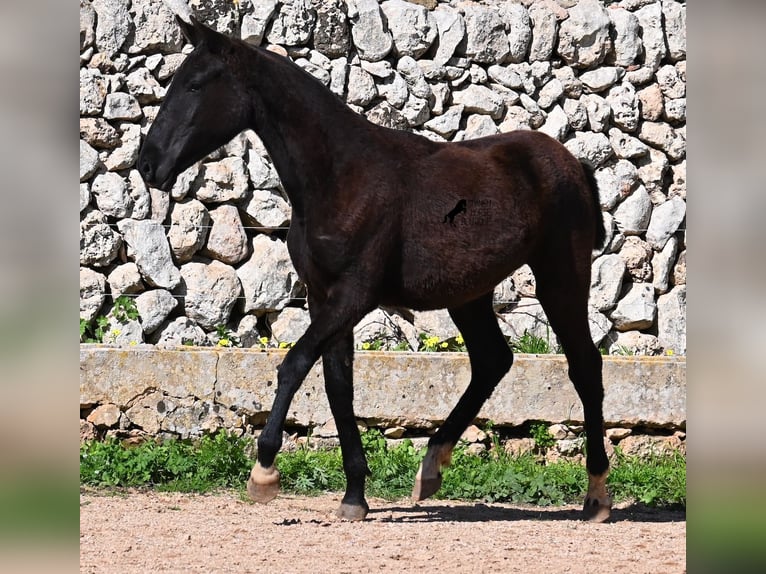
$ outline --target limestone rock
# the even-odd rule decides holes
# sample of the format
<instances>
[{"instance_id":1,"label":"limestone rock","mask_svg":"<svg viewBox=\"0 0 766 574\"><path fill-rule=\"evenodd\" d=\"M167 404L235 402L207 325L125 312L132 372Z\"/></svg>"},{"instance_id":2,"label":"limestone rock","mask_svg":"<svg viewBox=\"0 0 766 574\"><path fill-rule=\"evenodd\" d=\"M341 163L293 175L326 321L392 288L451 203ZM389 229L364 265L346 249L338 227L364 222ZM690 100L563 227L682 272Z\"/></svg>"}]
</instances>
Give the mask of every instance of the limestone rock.
<instances>
[{"instance_id":1,"label":"limestone rock","mask_svg":"<svg viewBox=\"0 0 766 574\"><path fill-rule=\"evenodd\" d=\"M93 320L98 314L106 299L106 279L104 275L86 267L81 267L79 273L79 282L80 318L89 321Z\"/></svg>"},{"instance_id":2,"label":"limestone rock","mask_svg":"<svg viewBox=\"0 0 766 574\"><path fill-rule=\"evenodd\" d=\"M96 171L99 165L99 159L98 152L90 146L87 142L80 140L79 173L81 182L90 178Z\"/></svg>"},{"instance_id":3,"label":"limestone rock","mask_svg":"<svg viewBox=\"0 0 766 574\"><path fill-rule=\"evenodd\" d=\"M385 0L380 6L391 32L395 53L399 56L410 56L417 59L425 53L434 42L438 34L437 22L432 12L421 6L401 0Z\"/></svg>"},{"instance_id":4,"label":"limestone rock","mask_svg":"<svg viewBox=\"0 0 766 574\"><path fill-rule=\"evenodd\" d=\"M463 40L466 33L466 27L463 18L455 11L450 7L440 3L432 13L437 25L438 39L438 46L434 58L434 62L438 65L443 65L447 63L454 54L456 49Z\"/></svg>"},{"instance_id":5,"label":"limestone rock","mask_svg":"<svg viewBox=\"0 0 766 574\"><path fill-rule=\"evenodd\" d=\"M275 238L271 238L265 235L256 235L251 242L251 254L249 259L241 266L237 270L243 289L245 313L254 312L259 313L282 310L290 300L298 295L301 285L291 262L286 244Z\"/></svg>"},{"instance_id":6,"label":"limestone rock","mask_svg":"<svg viewBox=\"0 0 766 574\"><path fill-rule=\"evenodd\" d=\"M139 68L126 76L126 85L130 94L134 96L141 105L160 102L164 98L166 90L151 74L147 68Z\"/></svg>"},{"instance_id":7,"label":"limestone rock","mask_svg":"<svg viewBox=\"0 0 766 574\"><path fill-rule=\"evenodd\" d=\"M685 138L681 132L664 123L658 122L649 122L647 121L642 123L639 129L638 136L641 140L654 147L666 153L671 160L679 160L685 157L686 149L686 142Z\"/></svg>"},{"instance_id":8,"label":"limestone rock","mask_svg":"<svg viewBox=\"0 0 766 574\"><path fill-rule=\"evenodd\" d=\"M471 3L463 6L466 35L465 53L466 57L478 63L485 64L502 64L510 54L510 47L508 37L505 31L505 25L500 13L494 7Z\"/></svg>"},{"instance_id":9,"label":"limestone rock","mask_svg":"<svg viewBox=\"0 0 766 574\"><path fill-rule=\"evenodd\" d=\"M577 132L574 137L563 144L574 156L594 169L600 167L613 153L612 147L606 135L602 133L584 132Z\"/></svg>"},{"instance_id":10,"label":"limestone rock","mask_svg":"<svg viewBox=\"0 0 766 574\"><path fill-rule=\"evenodd\" d=\"M521 4L515 3L506 3L504 13L504 17L508 30L509 52L509 60L513 62L519 62L524 61L527 55L532 38L532 32L529 14L526 7Z\"/></svg>"},{"instance_id":11,"label":"limestone rock","mask_svg":"<svg viewBox=\"0 0 766 574\"><path fill-rule=\"evenodd\" d=\"M209 211L211 226L203 252L207 256L231 265L237 264L245 259L248 253L248 240L237 208L229 204L223 204Z\"/></svg>"},{"instance_id":12,"label":"limestone rock","mask_svg":"<svg viewBox=\"0 0 766 574\"><path fill-rule=\"evenodd\" d=\"M142 114L140 106L136 98L127 93L121 92L106 94L103 117L110 120L129 120L133 121L141 118Z\"/></svg>"},{"instance_id":13,"label":"limestone rock","mask_svg":"<svg viewBox=\"0 0 766 574\"><path fill-rule=\"evenodd\" d=\"M596 93L601 92L615 85L624 75L624 69L619 67L613 67L603 66L596 69L582 73L579 78L583 85L587 87L591 92Z\"/></svg>"},{"instance_id":14,"label":"limestone rock","mask_svg":"<svg viewBox=\"0 0 766 574\"><path fill-rule=\"evenodd\" d=\"M246 197L248 186L248 177L244 161L239 157L228 157L216 162L203 163L200 169L199 175L193 187L195 197L205 203L215 203L242 199Z\"/></svg>"},{"instance_id":15,"label":"limestone rock","mask_svg":"<svg viewBox=\"0 0 766 574\"><path fill-rule=\"evenodd\" d=\"M246 42L257 46L261 44L267 27L276 8L277 4L277 0L264 0L252 3L252 12L244 15L242 20L241 29L241 39Z\"/></svg>"},{"instance_id":16,"label":"limestone rock","mask_svg":"<svg viewBox=\"0 0 766 574\"><path fill-rule=\"evenodd\" d=\"M635 131L638 126L639 118L639 101L634 87L628 83L624 83L619 85L611 87L606 97L612 111L612 120L617 127L624 131L631 132Z\"/></svg>"},{"instance_id":17,"label":"limestone rock","mask_svg":"<svg viewBox=\"0 0 766 574\"><path fill-rule=\"evenodd\" d=\"M99 51L111 57L118 52L125 42L132 28L132 23L128 9L130 4L129 0L93 0L91 3L97 15L96 22L95 43Z\"/></svg>"},{"instance_id":18,"label":"limestone rock","mask_svg":"<svg viewBox=\"0 0 766 574\"><path fill-rule=\"evenodd\" d=\"M639 183L638 172L635 166L630 162L621 158L614 163L603 167L595 171L595 176L599 191L600 203L603 210L612 210L618 202L630 195Z\"/></svg>"},{"instance_id":19,"label":"limestone rock","mask_svg":"<svg viewBox=\"0 0 766 574\"><path fill-rule=\"evenodd\" d=\"M295 307L287 307L278 313L269 314L271 332L274 339L279 342L294 343L303 335L310 324L311 320L308 311L304 309Z\"/></svg>"},{"instance_id":20,"label":"limestone rock","mask_svg":"<svg viewBox=\"0 0 766 574\"><path fill-rule=\"evenodd\" d=\"M671 350L677 355L686 355L686 285L677 285L668 293L660 296L657 301L658 315L658 338L661 345L667 350Z\"/></svg>"},{"instance_id":21,"label":"limestone rock","mask_svg":"<svg viewBox=\"0 0 766 574\"><path fill-rule=\"evenodd\" d=\"M142 292L144 288L139 270L135 263L129 262L114 268L107 277L111 293L113 300L124 294L133 294Z\"/></svg>"},{"instance_id":22,"label":"limestone rock","mask_svg":"<svg viewBox=\"0 0 766 574\"><path fill-rule=\"evenodd\" d=\"M90 68L81 68L79 74L80 83L79 104L80 114L85 116L99 114L102 110L107 93L107 83L99 70Z\"/></svg>"},{"instance_id":23,"label":"limestone rock","mask_svg":"<svg viewBox=\"0 0 766 574\"><path fill-rule=\"evenodd\" d=\"M208 342L205 333L199 325L194 320L187 317L178 317L162 328L155 335L156 338L155 345L160 348L171 348L188 345L199 346L205 346Z\"/></svg>"},{"instance_id":24,"label":"limestone rock","mask_svg":"<svg viewBox=\"0 0 766 574\"><path fill-rule=\"evenodd\" d=\"M124 123L120 125L121 133L121 145L111 152L103 164L111 171L123 170L131 167L135 165L139 154L141 138L140 133L140 126L136 124Z\"/></svg>"},{"instance_id":25,"label":"limestone rock","mask_svg":"<svg viewBox=\"0 0 766 574\"><path fill-rule=\"evenodd\" d=\"M446 138L450 137L459 129L463 111L466 106L459 104L450 107L444 114L435 117L425 123L425 127Z\"/></svg>"},{"instance_id":26,"label":"limestone rock","mask_svg":"<svg viewBox=\"0 0 766 574\"><path fill-rule=\"evenodd\" d=\"M463 104L465 112L470 113L475 113L486 114L495 119L501 119L504 109L504 104L498 95L490 89L483 86L470 84L465 90L454 91L452 95L454 104Z\"/></svg>"},{"instance_id":27,"label":"limestone rock","mask_svg":"<svg viewBox=\"0 0 766 574\"><path fill-rule=\"evenodd\" d=\"M340 0L325 1L321 0L313 0L312 5L316 13L316 23L313 34L314 48L329 58L337 58L345 56L349 52L350 42L350 33L345 10L345 3Z\"/></svg>"},{"instance_id":28,"label":"limestone rock","mask_svg":"<svg viewBox=\"0 0 766 574\"><path fill-rule=\"evenodd\" d=\"M646 189L643 185L639 185L636 189L619 204L613 214L618 228L624 235L639 235L644 233L650 220L652 211L652 202Z\"/></svg>"},{"instance_id":29,"label":"limestone rock","mask_svg":"<svg viewBox=\"0 0 766 574\"><path fill-rule=\"evenodd\" d=\"M206 239L210 225L210 219L209 212L201 202L195 199L187 199L179 202L173 202L170 211L170 227L167 238L174 256L179 263L185 263L191 260L194 254L200 250Z\"/></svg>"},{"instance_id":30,"label":"limestone rock","mask_svg":"<svg viewBox=\"0 0 766 574\"><path fill-rule=\"evenodd\" d=\"M654 208L646 235L646 239L653 248L658 251L662 249L667 241L677 230L686 215L686 202L678 197L675 197Z\"/></svg>"},{"instance_id":31,"label":"limestone rock","mask_svg":"<svg viewBox=\"0 0 766 574\"><path fill-rule=\"evenodd\" d=\"M609 10L607 10L614 32L614 64L617 66L627 67L636 63L642 52L643 44L640 34L640 26L638 18L631 12L619 6L611 5Z\"/></svg>"},{"instance_id":32,"label":"limestone rock","mask_svg":"<svg viewBox=\"0 0 766 574\"><path fill-rule=\"evenodd\" d=\"M607 12L602 3L597 0L581 0L578 4L569 9L569 18L563 21L560 27L559 34L558 52L568 65L578 68L587 68L602 62L609 50L611 43L609 35L610 21Z\"/></svg>"},{"instance_id":33,"label":"limestone rock","mask_svg":"<svg viewBox=\"0 0 766 574\"><path fill-rule=\"evenodd\" d=\"M215 260L207 262L193 261L181 266L182 283L181 294L183 298L185 315L194 320L203 328L212 329L219 325L227 323L233 308L242 290L236 271L230 266Z\"/></svg>"},{"instance_id":34,"label":"limestone rock","mask_svg":"<svg viewBox=\"0 0 766 574\"><path fill-rule=\"evenodd\" d=\"M415 311L413 324L418 333L425 333L430 336L438 337L441 340L457 336L459 332L446 309L430 311Z\"/></svg>"},{"instance_id":35,"label":"limestone rock","mask_svg":"<svg viewBox=\"0 0 766 574\"><path fill-rule=\"evenodd\" d=\"M529 15L532 25L532 38L528 57L529 61L547 61L551 58L558 36L558 20L556 12L558 7L553 1L536 2L529 6Z\"/></svg>"},{"instance_id":36,"label":"limestone rock","mask_svg":"<svg viewBox=\"0 0 766 574\"><path fill-rule=\"evenodd\" d=\"M604 98L595 94L584 94L581 99L585 106L587 116L591 131L596 133L605 131L609 126L609 121L611 113L611 108Z\"/></svg>"},{"instance_id":37,"label":"limestone rock","mask_svg":"<svg viewBox=\"0 0 766 574\"><path fill-rule=\"evenodd\" d=\"M647 145L642 142L638 139L625 133L618 128L614 127L609 129L609 141L614 151L615 156L620 159L633 159L645 156L649 153L649 149Z\"/></svg>"},{"instance_id":38,"label":"limestone rock","mask_svg":"<svg viewBox=\"0 0 766 574\"><path fill-rule=\"evenodd\" d=\"M116 233L108 223L104 214L94 209L86 211L80 223L80 265L87 266L104 267L108 265L116 258L122 244L122 238L119 233Z\"/></svg>"},{"instance_id":39,"label":"limestone rock","mask_svg":"<svg viewBox=\"0 0 766 574\"><path fill-rule=\"evenodd\" d=\"M622 257L615 254L609 254L597 258L593 263L591 269L590 304L599 311L605 311L613 308L616 304L622 289L623 278L626 271L626 265Z\"/></svg>"},{"instance_id":40,"label":"limestone rock","mask_svg":"<svg viewBox=\"0 0 766 574\"><path fill-rule=\"evenodd\" d=\"M162 289L154 289L141 294L135 299L137 311L139 312L141 325L144 333L149 335L161 326L171 312L177 307L178 303L176 299L169 291Z\"/></svg>"},{"instance_id":41,"label":"limestone rock","mask_svg":"<svg viewBox=\"0 0 766 574\"><path fill-rule=\"evenodd\" d=\"M648 243L636 236L628 236L620 249L619 255L625 262L627 271L631 278L635 282L650 282L652 279L652 269L651 264L652 254L652 250Z\"/></svg>"},{"instance_id":42,"label":"limestone rock","mask_svg":"<svg viewBox=\"0 0 766 574\"><path fill-rule=\"evenodd\" d=\"M135 27L135 34L130 52L145 52L157 50L164 52L179 52L185 41L178 25L175 20L175 13L163 2L157 2L153 0L131 0L131 10Z\"/></svg>"},{"instance_id":43,"label":"limestone rock","mask_svg":"<svg viewBox=\"0 0 766 574\"><path fill-rule=\"evenodd\" d=\"M100 428L110 428L117 425L121 416L121 412L118 406L110 403L97 406L88 416L87 421Z\"/></svg>"},{"instance_id":44,"label":"limestone rock","mask_svg":"<svg viewBox=\"0 0 766 574\"><path fill-rule=\"evenodd\" d=\"M360 67L355 66L351 66L348 71L348 80L346 101L351 104L365 106L369 104L377 97L378 93L372 76Z\"/></svg>"},{"instance_id":45,"label":"limestone rock","mask_svg":"<svg viewBox=\"0 0 766 574\"><path fill-rule=\"evenodd\" d=\"M86 117L80 119L80 137L91 146L100 150L109 150L115 148L120 144L121 140L120 132L102 117Z\"/></svg>"},{"instance_id":46,"label":"limestone rock","mask_svg":"<svg viewBox=\"0 0 766 574\"><path fill-rule=\"evenodd\" d=\"M310 4L309 0L280 0L277 12L273 17L270 29L266 33L266 38L269 43L287 46L299 46L309 43L316 19L316 13Z\"/></svg>"},{"instance_id":47,"label":"limestone rock","mask_svg":"<svg viewBox=\"0 0 766 574\"><path fill-rule=\"evenodd\" d=\"M666 49L662 23L662 4L658 2L646 5L633 12L638 19L642 32L642 39L644 51L644 66L652 71L656 71L666 54Z\"/></svg>"},{"instance_id":48,"label":"limestone rock","mask_svg":"<svg viewBox=\"0 0 766 574\"><path fill-rule=\"evenodd\" d=\"M652 268L653 283L656 293L663 294L668 291L670 283L670 276L677 253L677 247L678 243L676 237L671 237L665 244L661 251L654 253L651 264Z\"/></svg>"},{"instance_id":49,"label":"limestone rock","mask_svg":"<svg viewBox=\"0 0 766 574\"><path fill-rule=\"evenodd\" d=\"M351 34L354 45L357 49L361 59L369 61L379 61L386 57L393 47L393 41L390 31L385 28L381 14L380 8L376 0L347 0L348 14L351 25Z\"/></svg>"},{"instance_id":50,"label":"limestone rock","mask_svg":"<svg viewBox=\"0 0 766 574\"><path fill-rule=\"evenodd\" d=\"M548 114L546 121L538 130L560 141L564 139L569 130L568 118L566 114L560 106L556 105Z\"/></svg>"},{"instance_id":51,"label":"limestone rock","mask_svg":"<svg viewBox=\"0 0 766 574\"><path fill-rule=\"evenodd\" d=\"M665 37L669 56L671 61L686 60L686 5L675 1L662 1L662 7Z\"/></svg>"},{"instance_id":52,"label":"limestone rock","mask_svg":"<svg viewBox=\"0 0 766 574\"><path fill-rule=\"evenodd\" d=\"M657 306L654 301L654 289L650 283L630 283L627 287L616 307L611 313L610 317L618 331L623 331L647 329L654 324L657 314Z\"/></svg>"},{"instance_id":53,"label":"limestone rock","mask_svg":"<svg viewBox=\"0 0 766 574\"><path fill-rule=\"evenodd\" d=\"M116 224L129 248L128 256L133 258L139 269L144 280L151 286L172 289L180 283L181 277L179 271L173 264L170 247L162 227L159 223L149 220L141 220L123 219Z\"/></svg>"}]
</instances>

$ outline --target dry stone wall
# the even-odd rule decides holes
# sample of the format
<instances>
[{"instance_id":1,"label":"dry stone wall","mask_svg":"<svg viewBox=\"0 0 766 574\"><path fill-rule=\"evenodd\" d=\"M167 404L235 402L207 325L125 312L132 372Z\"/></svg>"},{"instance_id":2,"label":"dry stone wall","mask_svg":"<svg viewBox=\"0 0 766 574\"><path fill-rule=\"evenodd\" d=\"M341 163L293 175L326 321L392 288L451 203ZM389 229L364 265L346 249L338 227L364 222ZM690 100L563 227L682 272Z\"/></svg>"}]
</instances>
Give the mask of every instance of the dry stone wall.
<instances>
[{"instance_id":1,"label":"dry stone wall","mask_svg":"<svg viewBox=\"0 0 766 574\"><path fill-rule=\"evenodd\" d=\"M373 123L416 132L436 141L458 141L518 129L540 130L559 140L577 157L595 169L608 238L606 247L594 253L590 315L593 340L613 353L685 354L686 168L686 3L654 0L407 1L347 0L192 0L189 4L198 18L219 30L286 55ZM190 51L167 4L153 0L80 0L80 316L88 321L111 312L113 300L122 294L134 298L141 317L112 324L104 340L120 344L215 345L224 337L247 346L296 341L308 323L304 288L290 262L285 243L291 210L274 167L257 136L247 131L182 174L169 195L145 185L135 167L140 144L158 110L175 70ZM494 301L505 333L516 338L526 331L556 342L536 297L534 278L525 266L498 286ZM444 311L421 313L377 309L357 327L357 342L395 338L417 348L419 332L443 339L457 334Z\"/></svg>"}]
</instances>

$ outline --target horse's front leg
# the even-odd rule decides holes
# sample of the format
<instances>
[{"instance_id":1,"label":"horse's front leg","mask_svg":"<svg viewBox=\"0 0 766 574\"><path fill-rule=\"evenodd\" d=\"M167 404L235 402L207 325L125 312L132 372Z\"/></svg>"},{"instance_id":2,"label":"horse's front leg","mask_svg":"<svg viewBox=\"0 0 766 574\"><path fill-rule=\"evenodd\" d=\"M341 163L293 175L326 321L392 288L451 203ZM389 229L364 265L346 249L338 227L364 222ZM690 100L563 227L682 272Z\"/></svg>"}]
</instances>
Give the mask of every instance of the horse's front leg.
<instances>
[{"instance_id":1,"label":"horse's front leg","mask_svg":"<svg viewBox=\"0 0 766 574\"><path fill-rule=\"evenodd\" d=\"M288 352L283 362L278 368L278 381L275 399L266 423L257 441L257 461L251 471L247 484L248 495L256 502L267 503L278 495L280 488L279 473L273 463L282 444L282 437L287 413L294 396L319 356L318 345L308 335L311 327Z\"/></svg>"},{"instance_id":2,"label":"horse's front leg","mask_svg":"<svg viewBox=\"0 0 766 574\"><path fill-rule=\"evenodd\" d=\"M252 470L247 485L248 494L256 502L267 503L279 494L279 474L273 463L282 444L282 437L288 410L295 394L310 370L320 356L327 351L332 366L330 370L332 376L328 380L328 395L333 413L337 417L336 411L354 420L353 413L350 408L346 411L344 404L350 404L352 396L350 392L336 391L351 386L351 376L344 373L351 367L341 369L347 349L353 353L353 340L348 340L354 325L371 309L366 305L360 305L357 297L351 297L340 287L335 290L335 296L322 303L318 311L312 311L312 322L306 332L288 352L278 371L276 396L266 424L257 442L257 461ZM349 478L349 483L355 490L346 495L359 507L363 501L363 481ZM341 443L348 435L352 446L354 442L353 432L349 435L345 424L338 423L339 432L342 426ZM338 340L344 341L343 352L330 350L339 345ZM352 493L361 489L361 495L355 498ZM354 514L359 518L365 517L348 511L348 517ZM361 451L361 444L356 430L356 437ZM356 452L356 447L350 446L351 452Z\"/></svg>"},{"instance_id":3,"label":"horse's front leg","mask_svg":"<svg viewBox=\"0 0 766 574\"><path fill-rule=\"evenodd\" d=\"M347 479L346 491L337 513L340 518L351 520L363 520L370 509L365 499L365 480L369 472L353 408L353 334L349 333L336 339L323 354L323 365L326 391L329 403L337 428L342 450L344 471Z\"/></svg>"}]
</instances>

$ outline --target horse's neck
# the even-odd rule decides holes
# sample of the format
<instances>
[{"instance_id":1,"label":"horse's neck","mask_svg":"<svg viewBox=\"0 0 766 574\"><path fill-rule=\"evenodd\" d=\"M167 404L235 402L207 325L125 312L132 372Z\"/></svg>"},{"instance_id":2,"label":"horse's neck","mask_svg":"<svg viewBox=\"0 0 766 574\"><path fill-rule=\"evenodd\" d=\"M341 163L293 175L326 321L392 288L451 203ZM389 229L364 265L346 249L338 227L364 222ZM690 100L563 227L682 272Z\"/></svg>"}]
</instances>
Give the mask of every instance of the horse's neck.
<instances>
[{"instance_id":1,"label":"horse's neck","mask_svg":"<svg viewBox=\"0 0 766 574\"><path fill-rule=\"evenodd\" d=\"M349 130L365 129L369 126L368 122L348 108L329 91L290 62L263 50L259 50L256 65L252 66L252 87L255 103L254 123L252 127L262 140L276 168L295 211L300 215L311 202L321 183L327 182L331 176L330 171L343 152L343 141L347 139Z\"/></svg>"}]
</instances>

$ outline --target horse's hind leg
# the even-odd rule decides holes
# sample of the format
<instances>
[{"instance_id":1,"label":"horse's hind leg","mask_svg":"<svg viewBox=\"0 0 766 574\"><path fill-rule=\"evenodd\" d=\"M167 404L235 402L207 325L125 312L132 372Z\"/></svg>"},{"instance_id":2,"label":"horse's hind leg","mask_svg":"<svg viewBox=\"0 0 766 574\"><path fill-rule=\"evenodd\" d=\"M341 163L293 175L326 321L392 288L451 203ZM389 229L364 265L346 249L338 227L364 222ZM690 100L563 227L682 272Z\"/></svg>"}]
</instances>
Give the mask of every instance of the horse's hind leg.
<instances>
[{"instance_id":1,"label":"horse's hind leg","mask_svg":"<svg viewBox=\"0 0 766 574\"><path fill-rule=\"evenodd\" d=\"M449 464L452 451L462 433L475 417L498 383L511 367L513 360L513 354L499 328L492 306L492 292L460 307L448 311L464 339L469 353L472 375L468 388L436 434L430 439L427 451L417 475L412 495L415 500L422 500L434 494L441 486L441 468Z\"/></svg>"},{"instance_id":2,"label":"horse's hind leg","mask_svg":"<svg viewBox=\"0 0 766 574\"><path fill-rule=\"evenodd\" d=\"M611 500L606 489L609 464L604 445L602 363L601 355L591 340L587 308L590 280L590 249L582 248L579 259L564 259L548 255L530 263L536 279L537 296L561 344L569 365L569 376L583 404L585 424L587 455L586 465L589 477L589 485L583 510L586 519L598 522L608 519L611 508ZM569 245L555 253L572 253Z\"/></svg>"},{"instance_id":3,"label":"horse's hind leg","mask_svg":"<svg viewBox=\"0 0 766 574\"><path fill-rule=\"evenodd\" d=\"M350 520L363 520L369 510L364 493L365 479L369 472L353 409L353 333L337 338L322 355L326 390L331 410L335 420L341 444L344 470L347 481L346 491L337 513L338 517Z\"/></svg>"}]
</instances>

